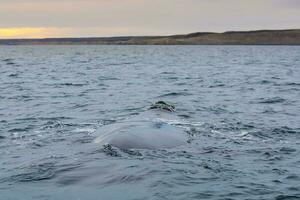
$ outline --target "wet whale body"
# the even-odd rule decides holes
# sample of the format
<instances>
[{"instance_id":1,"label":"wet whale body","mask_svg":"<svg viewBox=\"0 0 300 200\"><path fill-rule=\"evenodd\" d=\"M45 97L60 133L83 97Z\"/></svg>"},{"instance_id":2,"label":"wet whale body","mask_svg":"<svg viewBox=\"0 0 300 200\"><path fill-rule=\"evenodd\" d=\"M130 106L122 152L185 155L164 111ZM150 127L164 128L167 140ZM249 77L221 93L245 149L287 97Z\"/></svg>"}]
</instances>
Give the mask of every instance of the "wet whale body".
<instances>
[{"instance_id":1,"label":"wet whale body","mask_svg":"<svg viewBox=\"0 0 300 200\"><path fill-rule=\"evenodd\" d=\"M139 115L127 120L117 123L101 127L99 131L99 137L95 139L95 143L102 145L110 145L116 147L120 149L167 149L176 147L187 143L187 137L185 131L181 128L175 126L166 122L170 121L179 120L178 116L173 116L175 107L166 103L162 101L159 101L152 105L149 110L144 112Z\"/></svg>"}]
</instances>

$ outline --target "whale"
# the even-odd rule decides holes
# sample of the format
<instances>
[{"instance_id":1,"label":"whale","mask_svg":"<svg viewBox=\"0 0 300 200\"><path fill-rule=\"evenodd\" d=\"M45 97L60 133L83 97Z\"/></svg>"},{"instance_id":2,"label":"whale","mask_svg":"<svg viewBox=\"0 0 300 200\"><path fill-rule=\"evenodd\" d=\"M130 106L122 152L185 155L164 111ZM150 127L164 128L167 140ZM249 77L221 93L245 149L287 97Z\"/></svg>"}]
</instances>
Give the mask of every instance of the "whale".
<instances>
[{"instance_id":1,"label":"whale","mask_svg":"<svg viewBox=\"0 0 300 200\"><path fill-rule=\"evenodd\" d=\"M131 149L148 149L152 150L161 149L167 149L174 148L187 143L187 134L183 128L176 126L169 122L177 122L181 119L175 115L175 107L163 101L158 101L150 106L150 108L134 117L115 123L108 125L101 126L97 133L99 135L94 141L95 143L103 146L108 145L122 149L126 150Z\"/></svg>"}]
</instances>

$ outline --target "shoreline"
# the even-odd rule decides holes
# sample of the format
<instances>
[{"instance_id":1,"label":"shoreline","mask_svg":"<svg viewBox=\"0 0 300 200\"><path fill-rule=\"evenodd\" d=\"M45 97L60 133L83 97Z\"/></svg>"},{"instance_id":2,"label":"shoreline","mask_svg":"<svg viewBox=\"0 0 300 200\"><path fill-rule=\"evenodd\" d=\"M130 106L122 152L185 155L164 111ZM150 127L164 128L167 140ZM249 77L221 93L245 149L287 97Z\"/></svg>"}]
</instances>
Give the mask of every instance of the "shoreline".
<instances>
[{"instance_id":1,"label":"shoreline","mask_svg":"<svg viewBox=\"0 0 300 200\"><path fill-rule=\"evenodd\" d=\"M71 38L54 38L32 39L0 39L0 45L285 45L296 46L300 45L300 29L290 29L288 30L267 30L245 31L230 31L221 33L209 32L199 32L182 35L160 36L134 36L112 37L93 37Z\"/></svg>"}]
</instances>

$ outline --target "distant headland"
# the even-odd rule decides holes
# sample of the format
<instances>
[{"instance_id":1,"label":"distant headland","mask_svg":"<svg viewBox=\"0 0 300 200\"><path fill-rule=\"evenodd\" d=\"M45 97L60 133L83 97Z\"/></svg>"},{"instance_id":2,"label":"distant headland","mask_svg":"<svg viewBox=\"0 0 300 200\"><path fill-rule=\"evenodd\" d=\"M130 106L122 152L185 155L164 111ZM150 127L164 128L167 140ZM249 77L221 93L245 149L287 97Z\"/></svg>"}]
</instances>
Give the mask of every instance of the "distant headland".
<instances>
[{"instance_id":1,"label":"distant headland","mask_svg":"<svg viewBox=\"0 0 300 200\"><path fill-rule=\"evenodd\" d=\"M79 38L56 38L34 39L0 39L0 45L300 45L300 29L292 29L290 30L266 30L244 31L233 31L220 33L210 32L199 32L183 35L159 36L135 36L113 37L101 37Z\"/></svg>"}]
</instances>

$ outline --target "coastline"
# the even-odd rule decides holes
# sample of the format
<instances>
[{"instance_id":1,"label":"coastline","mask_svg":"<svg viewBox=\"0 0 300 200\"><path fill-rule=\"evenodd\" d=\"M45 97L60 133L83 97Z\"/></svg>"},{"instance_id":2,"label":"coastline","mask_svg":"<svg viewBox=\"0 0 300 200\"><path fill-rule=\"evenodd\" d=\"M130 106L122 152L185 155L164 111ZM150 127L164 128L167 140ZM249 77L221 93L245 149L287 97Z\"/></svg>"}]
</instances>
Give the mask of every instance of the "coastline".
<instances>
[{"instance_id":1,"label":"coastline","mask_svg":"<svg viewBox=\"0 0 300 200\"><path fill-rule=\"evenodd\" d=\"M245 31L232 31L220 33L210 32L199 32L182 35L160 36L135 36L113 37L103 37L69 38L55 38L33 39L0 39L0 45L300 45L300 29L291 29L289 30L267 30Z\"/></svg>"}]
</instances>

